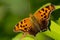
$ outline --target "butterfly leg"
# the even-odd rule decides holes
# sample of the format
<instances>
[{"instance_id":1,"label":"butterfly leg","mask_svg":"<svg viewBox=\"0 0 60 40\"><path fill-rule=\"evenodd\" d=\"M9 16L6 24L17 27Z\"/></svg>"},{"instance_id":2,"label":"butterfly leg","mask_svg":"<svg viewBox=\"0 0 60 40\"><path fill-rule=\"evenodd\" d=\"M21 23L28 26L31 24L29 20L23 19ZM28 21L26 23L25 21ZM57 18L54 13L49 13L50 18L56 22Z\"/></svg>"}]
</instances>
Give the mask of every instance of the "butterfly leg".
<instances>
[{"instance_id":1,"label":"butterfly leg","mask_svg":"<svg viewBox=\"0 0 60 40\"><path fill-rule=\"evenodd\" d=\"M24 33L23 34L20 40L24 40L22 39L25 38L28 33L26 32Z\"/></svg>"}]
</instances>

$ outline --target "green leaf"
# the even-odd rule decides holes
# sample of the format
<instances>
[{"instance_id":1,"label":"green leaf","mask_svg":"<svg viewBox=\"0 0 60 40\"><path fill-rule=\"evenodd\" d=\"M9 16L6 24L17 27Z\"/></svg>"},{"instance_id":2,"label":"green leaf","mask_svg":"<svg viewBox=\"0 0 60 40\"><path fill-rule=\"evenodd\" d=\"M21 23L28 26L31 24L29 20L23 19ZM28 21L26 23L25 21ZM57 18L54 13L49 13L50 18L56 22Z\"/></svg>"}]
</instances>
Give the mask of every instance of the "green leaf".
<instances>
[{"instance_id":1,"label":"green leaf","mask_svg":"<svg viewBox=\"0 0 60 40\"><path fill-rule=\"evenodd\" d=\"M60 40L60 26L53 21L51 21L51 26L50 27L51 31L47 30L46 32L43 32L48 36L54 39Z\"/></svg>"},{"instance_id":2,"label":"green leaf","mask_svg":"<svg viewBox=\"0 0 60 40\"><path fill-rule=\"evenodd\" d=\"M25 37L21 39L21 38L23 34L21 33L19 34L11 40L34 40L33 37L29 36L31 35L26 35L26 37Z\"/></svg>"}]
</instances>

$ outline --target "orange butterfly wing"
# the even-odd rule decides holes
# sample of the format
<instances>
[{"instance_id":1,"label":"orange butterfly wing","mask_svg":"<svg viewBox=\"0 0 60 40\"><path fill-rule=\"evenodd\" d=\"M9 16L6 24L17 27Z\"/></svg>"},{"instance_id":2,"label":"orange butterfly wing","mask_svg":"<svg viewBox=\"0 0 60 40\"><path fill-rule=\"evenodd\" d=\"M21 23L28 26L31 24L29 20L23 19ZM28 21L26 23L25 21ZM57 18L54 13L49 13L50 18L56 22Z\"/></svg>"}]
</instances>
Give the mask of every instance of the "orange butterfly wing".
<instances>
[{"instance_id":1,"label":"orange butterfly wing","mask_svg":"<svg viewBox=\"0 0 60 40\"><path fill-rule=\"evenodd\" d=\"M23 31L24 32L28 32L28 30L29 30L31 25L33 24L31 23L29 18L26 18L22 20L17 24L15 26L14 31L17 32Z\"/></svg>"},{"instance_id":2,"label":"orange butterfly wing","mask_svg":"<svg viewBox=\"0 0 60 40\"><path fill-rule=\"evenodd\" d=\"M47 30L48 25L50 17L51 12L55 9L54 5L50 4L52 5L49 5L41 9L38 9L35 13L34 15L38 22L40 26L41 31Z\"/></svg>"}]
</instances>

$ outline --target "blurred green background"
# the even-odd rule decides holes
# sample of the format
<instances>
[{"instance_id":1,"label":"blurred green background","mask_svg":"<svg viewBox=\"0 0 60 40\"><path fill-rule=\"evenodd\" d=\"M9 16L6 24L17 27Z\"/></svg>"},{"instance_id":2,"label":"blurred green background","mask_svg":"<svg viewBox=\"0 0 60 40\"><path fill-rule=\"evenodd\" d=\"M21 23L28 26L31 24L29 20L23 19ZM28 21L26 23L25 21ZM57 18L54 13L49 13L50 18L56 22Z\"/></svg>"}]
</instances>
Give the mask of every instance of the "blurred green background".
<instances>
[{"instance_id":1,"label":"blurred green background","mask_svg":"<svg viewBox=\"0 0 60 40\"><path fill-rule=\"evenodd\" d=\"M39 8L43 5L47 3L51 3L55 5L60 5L60 0L0 0L0 40L12 40L12 38L14 38L18 33L15 33L13 32L13 29L16 23L18 23L22 19L28 17L30 13L34 13ZM52 16L52 20L55 21L58 24L60 25L60 18L59 17L60 17L60 12L59 11L60 11L60 9L53 12L55 14L52 14L53 16ZM41 36L42 38L43 36ZM40 37L37 37L40 38ZM56 15L58 15L56 16ZM57 13L57 14L56 14ZM58 21L57 21L58 20Z\"/></svg>"}]
</instances>

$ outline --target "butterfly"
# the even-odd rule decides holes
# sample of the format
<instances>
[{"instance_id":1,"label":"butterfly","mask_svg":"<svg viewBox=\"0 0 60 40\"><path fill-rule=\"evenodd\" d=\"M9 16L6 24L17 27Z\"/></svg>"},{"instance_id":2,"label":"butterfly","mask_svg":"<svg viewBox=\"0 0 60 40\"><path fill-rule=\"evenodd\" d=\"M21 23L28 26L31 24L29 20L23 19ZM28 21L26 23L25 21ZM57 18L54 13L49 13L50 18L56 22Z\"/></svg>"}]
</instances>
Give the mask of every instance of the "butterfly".
<instances>
[{"instance_id":1,"label":"butterfly","mask_svg":"<svg viewBox=\"0 0 60 40\"><path fill-rule=\"evenodd\" d=\"M51 13L55 8L55 6L51 4L49 5L48 5L42 8L37 10L34 14L30 14L30 16L26 18L25 18L19 22L15 25L14 30L16 32L21 32L19 31L30 34L35 36L38 32L42 32L47 30L48 28L48 26L50 18Z\"/></svg>"}]
</instances>

